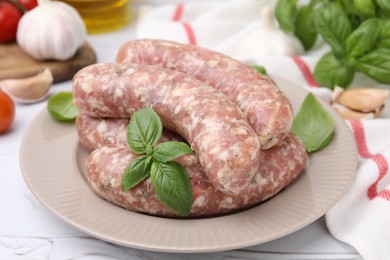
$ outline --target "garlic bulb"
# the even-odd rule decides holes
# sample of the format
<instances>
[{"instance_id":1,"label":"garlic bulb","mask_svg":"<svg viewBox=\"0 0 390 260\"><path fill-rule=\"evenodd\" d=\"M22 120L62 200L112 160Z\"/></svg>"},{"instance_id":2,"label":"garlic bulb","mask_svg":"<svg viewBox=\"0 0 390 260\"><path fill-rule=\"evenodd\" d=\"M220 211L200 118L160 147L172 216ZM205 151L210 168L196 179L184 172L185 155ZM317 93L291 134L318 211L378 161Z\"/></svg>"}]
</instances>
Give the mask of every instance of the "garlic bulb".
<instances>
[{"instance_id":1,"label":"garlic bulb","mask_svg":"<svg viewBox=\"0 0 390 260\"><path fill-rule=\"evenodd\" d=\"M237 47L237 55L253 56L258 57L258 56L279 54L284 55L300 55L304 53L303 47L299 40L292 34L287 34L275 27L273 19L272 9L268 6L261 9L261 19L257 27L253 30L244 35Z\"/></svg>"},{"instance_id":2,"label":"garlic bulb","mask_svg":"<svg viewBox=\"0 0 390 260\"><path fill-rule=\"evenodd\" d=\"M36 59L41 60L49 59L62 60L66 60L74 56L76 52L84 43L86 39L87 31L84 23L81 17L75 9L69 5L60 1L38 0L38 6L25 14L21 18L18 26L17 37L17 42L22 49Z\"/></svg>"}]
</instances>

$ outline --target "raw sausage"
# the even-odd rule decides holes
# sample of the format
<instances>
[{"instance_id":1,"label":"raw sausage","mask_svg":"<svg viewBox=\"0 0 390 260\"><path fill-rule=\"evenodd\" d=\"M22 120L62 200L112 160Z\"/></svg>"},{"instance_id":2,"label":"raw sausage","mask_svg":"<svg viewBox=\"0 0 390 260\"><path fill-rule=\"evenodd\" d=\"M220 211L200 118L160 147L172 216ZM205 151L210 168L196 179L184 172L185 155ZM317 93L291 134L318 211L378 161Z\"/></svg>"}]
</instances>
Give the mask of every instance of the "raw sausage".
<instances>
[{"instance_id":1,"label":"raw sausage","mask_svg":"<svg viewBox=\"0 0 390 260\"><path fill-rule=\"evenodd\" d=\"M133 40L128 42L121 46L116 58L116 62L123 63L154 64L167 68L187 73L214 87L227 96L241 108L250 124L257 134L263 149L267 149L275 145L285 137L289 132L291 128L293 117L292 108L290 102L272 80L265 76L260 74L249 66L239 61L219 53L192 45L185 45L175 42L160 40L147 40Z\"/></svg>"},{"instance_id":2,"label":"raw sausage","mask_svg":"<svg viewBox=\"0 0 390 260\"><path fill-rule=\"evenodd\" d=\"M123 119L111 118L99 118L91 117L81 112L76 119L76 126L77 132L79 136L79 140L82 146L87 150L91 152L97 148L104 145L111 144L120 144L127 145L127 139L126 135L127 127L129 123L129 119L121 118ZM175 133L165 128L164 127L163 133L159 141L160 142L172 141L185 142L183 138Z\"/></svg>"},{"instance_id":3,"label":"raw sausage","mask_svg":"<svg viewBox=\"0 0 390 260\"><path fill-rule=\"evenodd\" d=\"M241 110L224 95L215 89L200 81L186 74L157 66L129 64L93 64L79 71L73 79L73 93L75 103L82 112L95 117L113 117L130 118L133 112L143 107L152 107L160 117L165 127L178 133L186 139L193 149L207 176L217 189L227 192L237 193L246 188L253 177L260 163L260 145L256 134L245 119Z\"/></svg>"},{"instance_id":4,"label":"raw sausage","mask_svg":"<svg viewBox=\"0 0 390 260\"><path fill-rule=\"evenodd\" d=\"M240 109L225 96L210 86L183 73L173 71L156 66L123 64L95 64L80 70L73 79L73 91L75 103L81 111L91 116L100 117L115 117L130 118L134 111L147 106L152 107L160 117L165 127L174 130L179 133L190 143L207 175L215 187L226 192L238 192L246 188L254 175L260 163L260 145L256 134L246 121Z\"/></svg>"},{"instance_id":5,"label":"raw sausage","mask_svg":"<svg viewBox=\"0 0 390 260\"><path fill-rule=\"evenodd\" d=\"M212 184L204 173L195 156L191 155L182 156L176 160L185 167L190 177L193 191L193 205L189 216L195 217L200 216L213 216L246 208L256 205L265 200L270 198L289 185L302 171L306 162L306 153L300 140L291 133L276 146L263 152L262 157L263 163L247 188L236 195L227 194L215 189ZM110 202L130 210L158 216L172 217L177 215L162 204L157 197L149 178L124 193L121 188L123 171L137 155L131 152L125 145L105 145L93 151L86 162L87 176L91 187L96 194Z\"/></svg>"},{"instance_id":6,"label":"raw sausage","mask_svg":"<svg viewBox=\"0 0 390 260\"><path fill-rule=\"evenodd\" d=\"M135 156L126 146L126 129L129 119L104 119L94 118L84 115L80 115L76 122L80 141L88 151L95 151L89 158L87 162L87 176L93 190L101 197L113 203L130 210L161 216L175 216L175 214L161 203L154 192L150 179L148 179L126 192L121 191L122 174L125 168ZM263 151L262 156L263 163L250 183L247 189L236 195L225 194L215 189L204 173L195 156L187 155L181 156L177 161L185 167L190 176L193 190L193 207L189 216L210 216L230 212L255 205L273 196L286 187L300 174L306 162L307 156L301 141L295 135L290 134L279 144L273 148ZM160 141L181 140L180 136L170 131L164 131ZM107 142L111 144L106 146Z\"/></svg>"}]
</instances>

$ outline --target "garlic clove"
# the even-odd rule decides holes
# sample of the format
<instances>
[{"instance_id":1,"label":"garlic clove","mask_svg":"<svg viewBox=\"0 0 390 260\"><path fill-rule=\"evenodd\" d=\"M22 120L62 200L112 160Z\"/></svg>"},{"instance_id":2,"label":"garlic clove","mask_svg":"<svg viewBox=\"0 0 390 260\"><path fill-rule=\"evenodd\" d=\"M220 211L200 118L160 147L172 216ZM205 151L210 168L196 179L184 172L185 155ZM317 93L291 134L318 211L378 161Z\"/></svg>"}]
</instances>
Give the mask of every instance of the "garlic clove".
<instances>
[{"instance_id":1,"label":"garlic clove","mask_svg":"<svg viewBox=\"0 0 390 260\"><path fill-rule=\"evenodd\" d=\"M375 114L373 113L366 113L355 111L352 110L342 105L335 103L332 106L343 118L348 120L355 119L371 119L375 117Z\"/></svg>"},{"instance_id":2,"label":"garlic clove","mask_svg":"<svg viewBox=\"0 0 390 260\"><path fill-rule=\"evenodd\" d=\"M8 79L0 81L0 85L1 89L12 97L16 102L23 103L35 103L44 100L48 96L50 88L53 82L53 76L49 68L47 68L39 73L33 76L25 78L19 79Z\"/></svg>"},{"instance_id":3,"label":"garlic clove","mask_svg":"<svg viewBox=\"0 0 390 260\"><path fill-rule=\"evenodd\" d=\"M389 97L389 90L382 89L366 88L359 88L343 91L345 90L337 86L336 86L333 92L332 105L334 109L338 112L346 119L353 119L374 118L379 116L383 112L387 98Z\"/></svg>"},{"instance_id":4,"label":"garlic clove","mask_svg":"<svg viewBox=\"0 0 390 260\"><path fill-rule=\"evenodd\" d=\"M386 101L389 96L389 90L382 89L366 88L357 88L349 90L343 92L337 97L336 102L352 109L361 111L365 112L369 112L375 110L383 105Z\"/></svg>"},{"instance_id":5,"label":"garlic clove","mask_svg":"<svg viewBox=\"0 0 390 260\"><path fill-rule=\"evenodd\" d=\"M339 86L335 86L332 93L332 102L335 102L337 99L341 94L342 92L343 94L344 90L343 88Z\"/></svg>"}]
</instances>

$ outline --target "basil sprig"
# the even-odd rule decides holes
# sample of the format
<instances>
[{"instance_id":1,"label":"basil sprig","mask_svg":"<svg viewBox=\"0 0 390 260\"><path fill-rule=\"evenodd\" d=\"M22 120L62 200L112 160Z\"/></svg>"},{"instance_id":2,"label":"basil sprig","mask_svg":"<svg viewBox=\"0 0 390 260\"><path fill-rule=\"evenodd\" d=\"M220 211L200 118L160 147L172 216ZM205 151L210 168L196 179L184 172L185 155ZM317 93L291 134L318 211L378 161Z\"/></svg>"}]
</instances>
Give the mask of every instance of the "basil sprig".
<instances>
[{"instance_id":1,"label":"basil sprig","mask_svg":"<svg viewBox=\"0 0 390 260\"><path fill-rule=\"evenodd\" d=\"M390 64L388 53L390 49L390 0L352 0L348 1L336 0L311 0L305 4L301 4L296 1L278 0L275 9L275 14L281 29L288 33L293 32L299 39L306 50L310 50L314 45L319 34L330 47L331 51L325 54L316 65L314 75L317 82L321 85L333 88L337 85L346 88L351 84L356 72L362 72L380 83L389 84Z\"/></svg>"},{"instance_id":2,"label":"basil sprig","mask_svg":"<svg viewBox=\"0 0 390 260\"><path fill-rule=\"evenodd\" d=\"M129 166L125 169L122 181L122 188L124 192L134 187L146 178L150 176L153 185L157 196L164 205L183 216L188 215L192 207L192 189L190 180L187 172L181 165L173 160L185 154L193 154L193 152L187 144L180 142L165 142L157 144L162 134L162 124L158 115L150 108L142 108L133 114L127 129L127 138L128 144L134 153L141 155L132 161Z\"/></svg>"},{"instance_id":3,"label":"basil sprig","mask_svg":"<svg viewBox=\"0 0 390 260\"><path fill-rule=\"evenodd\" d=\"M333 136L335 125L332 118L325 109L318 101L312 93L309 93L302 104L300 110L296 116L293 122L292 128L292 132L296 134L302 141L304 145L307 152L311 153L321 149L327 146L331 140Z\"/></svg>"}]
</instances>

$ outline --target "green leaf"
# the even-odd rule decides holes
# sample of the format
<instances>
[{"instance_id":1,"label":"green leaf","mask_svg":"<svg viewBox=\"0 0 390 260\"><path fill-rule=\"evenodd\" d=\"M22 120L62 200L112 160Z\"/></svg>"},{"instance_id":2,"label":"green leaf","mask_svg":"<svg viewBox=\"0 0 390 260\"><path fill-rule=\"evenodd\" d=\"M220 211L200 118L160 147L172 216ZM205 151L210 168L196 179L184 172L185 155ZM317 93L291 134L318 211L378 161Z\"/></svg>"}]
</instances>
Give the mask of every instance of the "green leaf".
<instances>
[{"instance_id":1,"label":"green leaf","mask_svg":"<svg viewBox=\"0 0 390 260\"><path fill-rule=\"evenodd\" d=\"M323 6L315 12L315 23L316 29L321 35L326 42L328 42L333 51L337 57L343 57L345 51L343 45L345 41L351 33L351 25L349 20L345 12L339 4L334 3L330 3Z\"/></svg>"},{"instance_id":2,"label":"green leaf","mask_svg":"<svg viewBox=\"0 0 390 260\"><path fill-rule=\"evenodd\" d=\"M293 28L295 17L297 10L297 0L278 0L275 9L275 15L281 29L285 32L293 32L294 28Z\"/></svg>"},{"instance_id":3,"label":"green leaf","mask_svg":"<svg viewBox=\"0 0 390 260\"><path fill-rule=\"evenodd\" d=\"M265 67L258 65L251 65L252 69L253 68L259 73L263 75L266 75L267 73Z\"/></svg>"},{"instance_id":4,"label":"green leaf","mask_svg":"<svg viewBox=\"0 0 390 260\"><path fill-rule=\"evenodd\" d=\"M388 0L376 0L377 3L383 13L388 16L390 15L390 1Z\"/></svg>"},{"instance_id":5,"label":"green leaf","mask_svg":"<svg viewBox=\"0 0 390 260\"><path fill-rule=\"evenodd\" d=\"M154 150L153 157L156 160L160 162L167 162L175 159L185 154L193 154L193 152L189 146L185 143L181 142L176 142L173 141L169 142L164 142L157 145Z\"/></svg>"},{"instance_id":6,"label":"green leaf","mask_svg":"<svg viewBox=\"0 0 390 260\"><path fill-rule=\"evenodd\" d=\"M190 180L188 175L184 168L179 164L173 161L165 163L161 163L154 160L151 167L150 175L154 188L158 197L164 205L183 216L187 216L191 210L193 201L192 196L192 189Z\"/></svg>"},{"instance_id":7,"label":"green leaf","mask_svg":"<svg viewBox=\"0 0 390 260\"><path fill-rule=\"evenodd\" d=\"M376 18L372 18L363 22L348 38L346 42L346 48L348 57L358 57L364 54L368 51L372 49L375 45L379 35L380 25L380 20Z\"/></svg>"},{"instance_id":8,"label":"green leaf","mask_svg":"<svg viewBox=\"0 0 390 260\"><path fill-rule=\"evenodd\" d=\"M324 0L311 0L309 3L309 8L313 10L316 6L322 2Z\"/></svg>"},{"instance_id":9,"label":"green leaf","mask_svg":"<svg viewBox=\"0 0 390 260\"><path fill-rule=\"evenodd\" d=\"M390 38L390 19L386 19L382 20L382 21L380 33L380 38Z\"/></svg>"},{"instance_id":10,"label":"green leaf","mask_svg":"<svg viewBox=\"0 0 390 260\"><path fill-rule=\"evenodd\" d=\"M380 48L372 51L364 56L360 59L358 61L355 67L357 70L365 73L377 81L384 84L390 84L390 49L386 48Z\"/></svg>"},{"instance_id":11,"label":"green leaf","mask_svg":"<svg viewBox=\"0 0 390 260\"><path fill-rule=\"evenodd\" d=\"M48 101L47 108L49 112L53 118L59 121L69 121L74 120L77 116L79 112L77 107L73 104L73 97L72 92L60 92L56 94L51 96Z\"/></svg>"},{"instance_id":12,"label":"green leaf","mask_svg":"<svg viewBox=\"0 0 390 260\"><path fill-rule=\"evenodd\" d=\"M152 157L144 155L144 156L137 157L136 159L132 160L132 161L129 166L125 169L124 174L122 178L122 190L125 191L135 186L145 179L145 178L149 176L149 174L151 162Z\"/></svg>"},{"instance_id":13,"label":"green leaf","mask_svg":"<svg viewBox=\"0 0 390 260\"><path fill-rule=\"evenodd\" d=\"M383 19L380 28L378 43L377 44L377 48L386 48L390 49L390 19Z\"/></svg>"},{"instance_id":14,"label":"green leaf","mask_svg":"<svg viewBox=\"0 0 390 260\"><path fill-rule=\"evenodd\" d=\"M333 135L334 130L335 126L333 120L324 107L320 104L312 93L309 93L302 104L300 110L294 120L292 127L292 132L299 136L302 141L303 141L306 151L310 153L321 149L325 147L330 142Z\"/></svg>"},{"instance_id":15,"label":"green leaf","mask_svg":"<svg viewBox=\"0 0 390 260\"><path fill-rule=\"evenodd\" d=\"M312 48L316 41L317 37L317 33L313 25L313 10L307 6L303 6L303 7L299 9L295 20L295 29L294 33L299 39L303 45L305 50L309 50Z\"/></svg>"},{"instance_id":16,"label":"green leaf","mask_svg":"<svg viewBox=\"0 0 390 260\"><path fill-rule=\"evenodd\" d=\"M370 18L375 17L375 5L374 0L353 0L353 4L355 8L356 13L362 18L367 19L365 18Z\"/></svg>"},{"instance_id":17,"label":"green leaf","mask_svg":"<svg viewBox=\"0 0 390 260\"><path fill-rule=\"evenodd\" d=\"M127 140L130 147L134 153L139 154L146 153L148 145L150 146L154 146L160 138L162 133L162 124L160 119L158 115L154 112L152 108L147 107L140 109L133 114L130 120L127 130ZM150 152L150 149L147 150Z\"/></svg>"},{"instance_id":18,"label":"green leaf","mask_svg":"<svg viewBox=\"0 0 390 260\"><path fill-rule=\"evenodd\" d=\"M331 52L324 55L317 63L314 71L314 75L316 80L320 85L328 87L332 89L336 86L341 86L339 87L347 88L351 83L353 79L354 75L354 70L346 64L337 59Z\"/></svg>"},{"instance_id":19,"label":"green leaf","mask_svg":"<svg viewBox=\"0 0 390 260\"><path fill-rule=\"evenodd\" d=\"M330 143L333 138L334 134L334 130L328 137L323 139L323 141L320 145L321 148L319 150L324 148Z\"/></svg>"},{"instance_id":20,"label":"green leaf","mask_svg":"<svg viewBox=\"0 0 390 260\"><path fill-rule=\"evenodd\" d=\"M355 12L355 8L353 4L353 0L331 0L326 2L335 2L344 10L347 15L349 15L353 13L357 13Z\"/></svg>"},{"instance_id":21,"label":"green leaf","mask_svg":"<svg viewBox=\"0 0 390 260\"><path fill-rule=\"evenodd\" d=\"M384 39L380 41L377 45L378 48L385 48L390 49L390 38L388 39Z\"/></svg>"}]
</instances>

